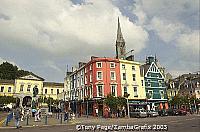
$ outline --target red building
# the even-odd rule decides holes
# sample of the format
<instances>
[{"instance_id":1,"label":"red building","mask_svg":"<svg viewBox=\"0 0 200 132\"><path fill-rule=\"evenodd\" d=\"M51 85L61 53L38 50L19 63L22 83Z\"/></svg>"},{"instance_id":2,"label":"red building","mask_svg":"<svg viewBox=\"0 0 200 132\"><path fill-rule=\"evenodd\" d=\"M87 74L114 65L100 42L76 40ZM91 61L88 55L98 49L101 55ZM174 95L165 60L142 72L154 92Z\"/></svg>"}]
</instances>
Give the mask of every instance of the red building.
<instances>
[{"instance_id":1,"label":"red building","mask_svg":"<svg viewBox=\"0 0 200 132\"><path fill-rule=\"evenodd\" d=\"M95 114L95 109L98 109L98 112L100 116L105 116L109 113L105 112L107 111L107 109L105 105L103 105L103 99L106 98L107 95L111 94L117 97L123 95L121 94L120 75L120 69L119 60L114 58L110 58L102 57L103 58L97 57L91 57L91 59L85 66L85 89L84 97L88 97L87 98L89 101L89 110L90 112L92 108L92 112L94 116ZM86 110L86 108L82 108L85 110ZM87 106L85 105L84 105L85 107Z\"/></svg>"}]
</instances>

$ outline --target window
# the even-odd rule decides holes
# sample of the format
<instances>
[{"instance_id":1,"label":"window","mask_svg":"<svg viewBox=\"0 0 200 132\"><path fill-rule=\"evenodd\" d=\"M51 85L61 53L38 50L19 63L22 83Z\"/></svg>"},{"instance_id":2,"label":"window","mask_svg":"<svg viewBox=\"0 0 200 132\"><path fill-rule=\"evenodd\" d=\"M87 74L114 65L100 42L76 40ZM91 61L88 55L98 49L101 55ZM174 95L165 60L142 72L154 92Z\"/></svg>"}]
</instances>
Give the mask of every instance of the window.
<instances>
[{"instance_id":1,"label":"window","mask_svg":"<svg viewBox=\"0 0 200 132\"><path fill-rule=\"evenodd\" d=\"M87 74L85 77L85 84L87 84Z\"/></svg>"},{"instance_id":2,"label":"window","mask_svg":"<svg viewBox=\"0 0 200 132\"><path fill-rule=\"evenodd\" d=\"M24 84L20 85L20 91L24 91L23 90L24 85L22 85Z\"/></svg>"},{"instance_id":3,"label":"window","mask_svg":"<svg viewBox=\"0 0 200 132\"><path fill-rule=\"evenodd\" d=\"M115 68L115 63L113 62L110 63L110 68Z\"/></svg>"},{"instance_id":4,"label":"window","mask_svg":"<svg viewBox=\"0 0 200 132\"><path fill-rule=\"evenodd\" d=\"M132 74L133 81L136 81L135 74Z\"/></svg>"},{"instance_id":5,"label":"window","mask_svg":"<svg viewBox=\"0 0 200 132\"><path fill-rule=\"evenodd\" d=\"M171 92L171 96L173 96L172 90Z\"/></svg>"},{"instance_id":6,"label":"window","mask_svg":"<svg viewBox=\"0 0 200 132\"><path fill-rule=\"evenodd\" d=\"M153 96L153 91L151 90L148 91L149 97L151 100Z\"/></svg>"},{"instance_id":7,"label":"window","mask_svg":"<svg viewBox=\"0 0 200 132\"><path fill-rule=\"evenodd\" d=\"M4 87L2 85L1 87L1 92L5 91L4 90Z\"/></svg>"},{"instance_id":8,"label":"window","mask_svg":"<svg viewBox=\"0 0 200 132\"><path fill-rule=\"evenodd\" d=\"M126 80L126 73L123 73L123 80Z\"/></svg>"},{"instance_id":9,"label":"window","mask_svg":"<svg viewBox=\"0 0 200 132\"><path fill-rule=\"evenodd\" d=\"M53 94L53 89L51 89L51 94Z\"/></svg>"},{"instance_id":10,"label":"window","mask_svg":"<svg viewBox=\"0 0 200 132\"><path fill-rule=\"evenodd\" d=\"M197 91L198 94L200 94L200 91Z\"/></svg>"},{"instance_id":11,"label":"window","mask_svg":"<svg viewBox=\"0 0 200 132\"><path fill-rule=\"evenodd\" d=\"M127 87L124 87L124 95L127 94Z\"/></svg>"},{"instance_id":12,"label":"window","mask_svg":"<svg viewBox=\"0 0 200 132\"><path fill-rule=\"evenodd\" d=\"M132 70L135 71L135 66L132 66Z\"/></svg>"},{"instance_id":13,"label":"window","mask_svg":"<svg viewBox=\"0 0 200 132\"><path fill-rule=\"evenodd\" d=\"M102 62L97 62L97 68L101 68L102 66Z\"/></svg>"},{"instance_id":14,"label":"window","mask_svg":"<svg viewBox=\"0 0 200 132\"><path fill-rule=\"evenodd\" d=\"M92 73L90 73L90 82L92 82Z\"/></svg>"},{"instance_id":15,"label":"window","mask_svg":"<svg viewBox=\"0 0 200 132\"><path fill-rule=\"evenodd\" d=\"M143 80L141 80L142 86L144 86L144 84Z\"/></svg>"},{"instance_id":16,"label":"window","mask_svg":"<svg viewBox=\"0 0 200 132\"><path fill-rule=\"evenodd\" d=\"M98 85L97 88L97 95L98 97L102 97L103 95L103 86L102 85Z\"/></svg>"},{"instance_id":17,"label":"window","mask_svg":"<svg viewBox=\"0 0 200 132\"><path fill-rule=\"evenodd\" d=\"M45 94L47 94L47 89L45 89Z\"/></svg>"},{"instance_id":18,"label":"window","mask_svg":"<svg viewBox=\"0 0 200 132\"><path fill-rule=\"evenodd\" d=\"M111 95L116 96L117 95L116 92L116 85L111 85Z\"/></svg>"},{"instance_id":19,"label":"window","mask_svg":"<svg viewBox=\"0 0 200 132\"><path fill-rule=\"evenodd\" d=\"M90 98L92 98L93 93L92 86L90 86Z\"/></svg>"},{"instance_id":20,"label":"window","mask_svg":"<svg viewBox=\"0 0 200 132\"><path fill-rule=\"evenodd\" d=\"M133 87L134 89L134 97L138 97L137 91L137 87Z\"/></svg>"},{"instance_id":21,"label":"window","mask_svg":"<svg viewBox=\"0 0 200 132\"><path fill-rule=\"evenodd\" d=\"M174 91L174 96L176 96L176 91Z\"/></svg>"},{"instance_id":22,"label":"window","mask_svg":"<svg viewBox=\"0 0 200 132\"><path fill-rule=\"evenodd\" d=\"M111 80L116 80L115 72L113 70L111 73Z\"/></svg>"},{"instance_id":23,"label":"window","mask_svg":"<svg viewBox=\"0 0 200 132\"><path fill-rule=\"evenodd\" d=\"M57 94L59 94L59 89L57 89Z\"/></svg>"},{"instance_id":24,"label":"window","mask_svg":"<svg viewBox=\"0 0 200 132\"><path fill-rule=\"evenodd\" d=\"M125 69L125 64L122 64L122 69Z\"/></svg>"},{"instance_id":25,"label":"window","mask_svg":"<svg viewBox=\"0 0 200 132\"><path fill-rule=\"evenodd\" d=\"M102 80L102 73L103 72L99 71L97 73L97 80Z\"/></svg>"},{"instance_id":26,"label":"window","mask_svg":"<svg viewBox=\"0 0 200 132\"><path fill-rule=\"evenodd\" d=\"M162 100L164 97L164 91L162 90L160 90L160 95Z\"/></svg>"},{"instance_id":27,"label":"window","mask_svg":"<svg viewBox=\"0 0 200 132\"><path fill-rule=\"evenodd\" d=\"M8 92L11 92L11 87L8 87Z\"/></svg>"},{"instance_id":28,"label":"window","mask_svg":"<svg viewBox=\"0 0 200 132\"><path fill-rule=\"evenodd\" d=\"M28 85L27 90L28 91L30 92L31 85Z\"/></svg>"}]
</instances>

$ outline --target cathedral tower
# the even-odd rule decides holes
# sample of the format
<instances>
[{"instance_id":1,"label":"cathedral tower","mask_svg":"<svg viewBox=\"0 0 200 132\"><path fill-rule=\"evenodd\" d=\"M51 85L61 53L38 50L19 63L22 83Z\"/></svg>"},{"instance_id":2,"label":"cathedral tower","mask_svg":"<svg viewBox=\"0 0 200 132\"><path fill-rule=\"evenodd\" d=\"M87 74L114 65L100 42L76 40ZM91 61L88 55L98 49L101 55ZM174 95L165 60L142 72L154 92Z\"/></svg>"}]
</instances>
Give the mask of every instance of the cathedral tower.
<instances>
[{"instance_id":1,"label":"cathedral tower","mask_svg":"<svg viewBox=\"0 0 200 132\"><path fill-rule=\"evenodd\" d=\"M125 43L121 30L119 19L119 16L118 19L118 26L117 33L116 48L116 58L119 59L125 59L126 57L126 48Z\"/></svg>"}]
</instances>

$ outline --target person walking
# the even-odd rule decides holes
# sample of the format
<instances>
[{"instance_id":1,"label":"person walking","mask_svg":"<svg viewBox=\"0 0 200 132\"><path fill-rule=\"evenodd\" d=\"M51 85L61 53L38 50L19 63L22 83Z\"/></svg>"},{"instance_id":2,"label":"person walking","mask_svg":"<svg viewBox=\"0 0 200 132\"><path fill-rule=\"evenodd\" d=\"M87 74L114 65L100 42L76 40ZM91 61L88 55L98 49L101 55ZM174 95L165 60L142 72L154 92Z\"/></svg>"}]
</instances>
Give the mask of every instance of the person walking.
<instances>
[{"instance_id":1,"label":"person walking","mask_svg":"<svg viewBox=\"0 0 200 132\"><path fill-rule=\"evenodd\" d=\"M21 111L19 107L16 107L18 108L14 109L14 115L15 121L15 125L17 129L21 127L20 124L21 115Z\"/></svg>"},{"instance_id":2,"label":"person walking","mask_svg":"<svg viewBox=\"0 0 200 132\"><path fill-rule=\"evenodd\" d=\"M98 108L95 109L96 115L98 118Z\"/></svg>"}]
</instances>

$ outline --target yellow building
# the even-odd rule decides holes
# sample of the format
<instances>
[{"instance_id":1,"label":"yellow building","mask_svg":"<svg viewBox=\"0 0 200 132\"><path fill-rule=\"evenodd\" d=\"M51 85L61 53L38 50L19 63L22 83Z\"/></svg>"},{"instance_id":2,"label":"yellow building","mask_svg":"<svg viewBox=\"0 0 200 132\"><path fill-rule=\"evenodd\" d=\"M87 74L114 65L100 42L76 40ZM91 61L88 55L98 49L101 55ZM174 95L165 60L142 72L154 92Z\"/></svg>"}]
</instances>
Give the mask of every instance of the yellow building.
<instances>
[{"instance_id":1,"label":"yellow building","mask_svg":"<svg viewBox=\"0 0 200 132\"><path fill-rule=\"evenodd\" d=\"M20 94L22 94L26 96L27 94L27 96L31 96L32 98L33 92L33 88L37 88L38 90L38 95L41 96L42 96L43 92L43 83L44 79L32 73L26 76L20 77L15 80L15 88L14 92L16 96Z\"/></svg>"},{"instance_id":2,"label":"yellow building","mask_svg":"<svg viewBox=\"0 0 200 132\"><path fill-rule=\"evenodd\" d=\"M11 96L18 97L20 100L20 106L25 105L30 107L33 96L33 89L35 88L38 92L37 97L51 97L54 99L58 99L58 94L64 91L64 83L46 82L44 82L44 79L32 73L29 74L18 78L14 80L0 80L0 96Z\"/></svg>"},{"instance_id":3,"label":"yellow building","mask_svg":"<svg viewBox=\"0 0 200 132\"><path fill-rule=\"evenodd\" d=\"M0 80L0 96L13 96L14 91L14 87L15 81L13 80Z\"/></svg>"},{"instance_id":4,"label":"yellow building","mask_svg":"<svg viewBox=\"0 0 200 132\"><path fill-rule=\"evenodd\" d=\"M50 97L54 99L58 99L58 95L64 91L64 83L60 83L50 82L44 82L43 85L44 83L43 92L44 97L48 97L46 98Z\"/></svg>"},{"instance_id":5,"label":"yellow building","mask_svg":"<svg viewBox=\"0 0 200 132\"><path fill-rule=\"evenodd\" d=\"M144 76L141 74L144 72L141 72L140 67L141 64L138 62L126 60L120 60L120 70L121 80L122 96L124 96L124 94L128 93L129 95L128 99L130 104L134 105L135 104L144 104L146 99L145 86L144 80Z\"/></svg>"}]
</instances>

